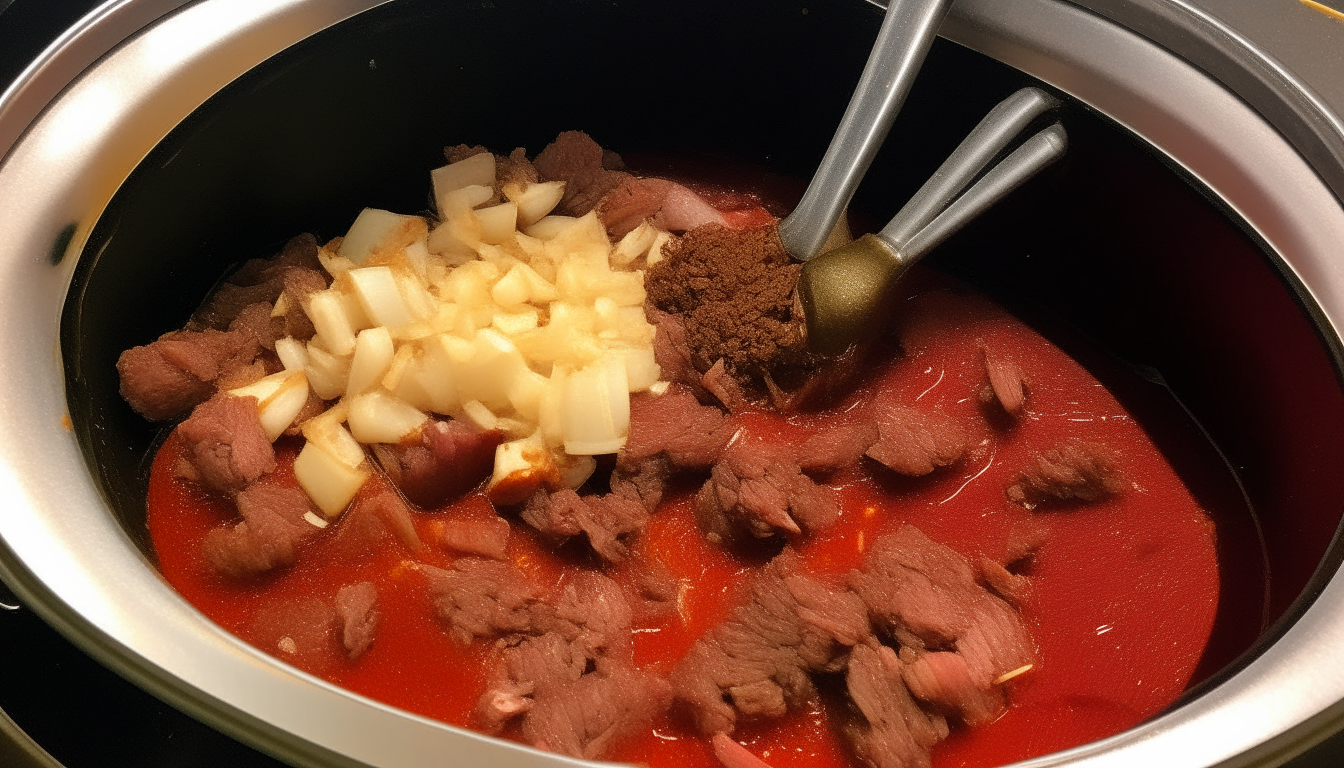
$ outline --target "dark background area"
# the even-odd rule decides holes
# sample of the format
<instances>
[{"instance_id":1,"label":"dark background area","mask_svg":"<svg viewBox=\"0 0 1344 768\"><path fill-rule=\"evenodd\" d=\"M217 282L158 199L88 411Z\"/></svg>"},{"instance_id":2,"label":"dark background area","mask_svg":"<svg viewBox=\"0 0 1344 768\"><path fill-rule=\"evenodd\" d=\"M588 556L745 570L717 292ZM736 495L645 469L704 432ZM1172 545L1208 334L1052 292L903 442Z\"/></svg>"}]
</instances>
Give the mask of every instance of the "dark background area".
<instances>
[{"instance_id":1,"label":"dark background area","mask_svg":"<svg viewBox=\"0 0 1344 768\"><path fill-rule=\"evenodd\" d=\"M33 612L19 605L0 584L0 695L0 707L45 749L69 768L93 768L106 765L239 768L274 767L280 764L174 710L102 667L44 624ZM58 35L98 4L89 0L0 0L0 83L8 83ZM1295 768L1344 765L1344 735L1339 735L1291 764ZM289 233L276 230L277 239ZM931 153L930 163L942 155ZM519 137L526 144L532 137Z\"/></svg>"}]
</instances>

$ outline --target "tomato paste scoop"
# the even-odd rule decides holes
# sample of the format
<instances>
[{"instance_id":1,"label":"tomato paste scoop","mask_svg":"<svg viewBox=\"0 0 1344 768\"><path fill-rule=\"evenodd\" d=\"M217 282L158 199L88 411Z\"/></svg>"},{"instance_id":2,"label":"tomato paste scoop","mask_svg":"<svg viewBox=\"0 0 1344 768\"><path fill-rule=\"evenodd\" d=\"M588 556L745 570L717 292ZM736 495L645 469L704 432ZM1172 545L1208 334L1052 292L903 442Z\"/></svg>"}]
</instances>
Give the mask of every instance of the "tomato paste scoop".
<instances>
[{"instance_id":1,"label":"tomato paste scoop","mask_svg":"<svg viewBox=\"0 0 1344 768\"><path fill-rule=\"evenodd\" d=\"M1059 105L1056 99L1037 88L1023 88L991 110L879 234L869 234L805 262L796 288L805 320L808 348L823 355L843 352L871 327L871 320L908 268L949 236L1065 153L1068 141L1064 127L1057 122L1029 137L998 162L994 163L1037 118Z\"/></svg>"}]
</instances>

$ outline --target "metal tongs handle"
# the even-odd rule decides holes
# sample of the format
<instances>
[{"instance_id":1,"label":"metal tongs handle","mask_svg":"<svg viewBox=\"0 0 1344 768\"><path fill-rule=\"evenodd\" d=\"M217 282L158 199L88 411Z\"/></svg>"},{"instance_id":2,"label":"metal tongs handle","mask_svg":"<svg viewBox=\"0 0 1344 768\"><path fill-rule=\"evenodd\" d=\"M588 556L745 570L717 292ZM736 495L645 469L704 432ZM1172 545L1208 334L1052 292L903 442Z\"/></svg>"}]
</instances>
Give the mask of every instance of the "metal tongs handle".
<instances>
[{"instance_id":1,"label":"metal tongs handle","mask_svg":"<svg viewBox=\"0 0 1344 768\"><path fill-rule=\"evenodd\" d=\"M1059 101L1040 89L1029 87L1020 90L998 104L981 121L878 235L894 249L902 263L912 263L943 242L952 234L1065 153L1067 149L1067 133L1058 122L1035 134L987 171L986 167L1001 153L1037 118L1058 106Z\"/></svg>"},{"instance_id":2,"label":"metal tongs handle","mask_svg":"<svg viewBox=\"0 0 1344 768\"><path fill-rule=\"evenodd\" d=\"M889 0L880 30L861 77L839 126L814 176L795 210L779 224L779 234L787 252L801 262L816 256L844 210L885 139L905 100L951 2L947 0Z\"/></svg>"}]
</instances>

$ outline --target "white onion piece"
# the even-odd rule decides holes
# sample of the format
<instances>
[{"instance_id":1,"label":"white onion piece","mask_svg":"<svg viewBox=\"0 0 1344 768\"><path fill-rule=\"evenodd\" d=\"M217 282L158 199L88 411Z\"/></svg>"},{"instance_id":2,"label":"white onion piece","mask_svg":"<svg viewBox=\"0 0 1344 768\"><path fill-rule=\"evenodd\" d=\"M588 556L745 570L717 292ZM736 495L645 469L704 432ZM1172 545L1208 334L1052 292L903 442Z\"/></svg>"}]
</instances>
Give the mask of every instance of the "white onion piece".
<instances>
[{"instance_id":1,"label":"white onion piece","mask_svg":"<svg viewBox=\"0 0 1344 768\"><path fill-rule=\"evenodd\" d=\"M287 370L261 378L247 385L229 390L227 394L237 397L254 397L258 403L258 407L280 389L286 378L291 374Z\"/></svg>"},{"instance_id":2,"label":"white onion piece","mask_svg":"<svg viewBox=\"0 0 1344 768\"><path fill-rule=\"evenodd\" d=\"M512 239L516 230L517 214L517 207L513 202L509 202L475 210L474 214L480 226L480 237L483 243L497 245Z\"/></svg>"},{"instance_id":3,"label":"white onion piece","mask_svg":"<svg viewBox=\"0 0 1344 768\"><path fill-rule=\"evenodd\" d=\"M525 361L518 349L507 337L490 328L483 328L477 332L471 346L471 357L459 366L455 377L462 400L478 400L493 411L502 412L509 408L508 393L515 378L528 369ZM458 346L445 339L446 347L452 349Z\"/></svg>"},{"instance_id":4,"label":"white onion piece","mask_svg":"<svg viewBox=\"0 0 1344 768\"><path fill-rule=\"evenodd\" d=\"M650 267L660 262L663 258L663 247L670 241L672 236L669 233L660 231L655 238L646 255L645 264Z\"/></svg>"},{"instance_id":5,"label":"white onion piece","mask_svg":"<svg viewBox=\"0 0 1344 768\"><path fill-rule=\"evenodd\" d=\"M348 421L351 435L361 443L398 443L418 431L428 419L427 415L408 404L381 390L375 390L351 398L349 402Z\"/></svg>"},{"instance_id":6,"label":"white onion piece","mask_svg":"<svg viewBox=\"0 0 1344 768\"><path fill-rule=\"evenodd\" d=\"M344 510L371 474L367 466L351 467L334 456L318 444L310 441L303 447L294 463L294 474L301 487L327 518L334 518Z\"/></svg>"},{"instance_id":7,"label":"white onion piece","mask_svg":"<svg viewBox=\"0 0 1344 768\"><path fill-rule=\"evenodd\" d=\"M629 396L624 363L617 358L608 357L569 376L564 391L561 408L561 425L565 451L572 455L596 455L616 452L625 444L629 425Z\"/></svg>"},{"instance_id":8,"label":"white onion piece","mask_svg":"<svg viewBox=\"0 0 1344 768\"><path fill-rule=\"evenodd\" d=\"M542 218L533 224L524 228L525 235L545 241L553 239L571 227L577 221L576 217L553 215Z\"/></svg>"},{"instance_id":9,"label":"white onion piece","mask_svg":"<svg viewBox=\"0 0 1344 768\"><path fill-rule=\"evenodd\" d=\"M507 198L518 206L517 227L524 230L539 221L558 205L564 194L565 181L551 181L524 185L512 184L506 185L502 191Z\"/></svg>"},{"instance_id":10,"label":"white onion piece","mask_svg":"<svg viewBox=\"0 0 1344 768\"><path fill-rule=\"evenodd\" d=\"M457 384L458 358L464 353L470 355L470 344L445 333L423 341L423 353L416 365L412 366L403 379L403 386L415 387L424 393L430 411L446 415L457 411L462 406ZM463 344L467 349L460 349Z\"/></svg>"},{"instance_id":11,"label":"white onion piece","mask_svg":"<svg viewBox=\"0 0 1344 768\"><path fill-rule=\"evenodd\" d=\"M353 351L355 340L355 333L344 307L341 296L333 288L312 293L308 302L307 313L326 350L337 356L345 356Z\"/></svg>"},{"instance_id":12,"label":"white onion piece","mask_svg":"<svg viewBox=\"0 0 1344 768\"><path fill-rule=\"evenodd\" d=\"M348 397L364 392L380 382L390 367L395 353L393 341L387 329L382 326L361 331L358 335L350 368L345 392Z\"/></svg>"},{"instance_id":13,"label":"white onion piece","mask_svg":"<svg viewBox=\"0 0 1344 768\"><path fill-rule=\"evenodd\" d=\"M412 220L418 217L397 214L381 209L365 208L358 216L343 239L337 251L341 257L348 259L356 265L361 265L386 241L405 231L407 225L413 225Z\"/></svg>"},{"instance_id":14,"label":"white onion piece","mask_svg":"<svg viewBox=\"0 0 1344 768\"><path fill-rule=\"evenodd\" d=\"M493 474L487 488L487 495L497 504L521 503L543 486L557 486L563 481L552 452L538 433L529 436L501 443L496 449Z\"/></svg>"},{"instance_id":15,"label":"white onion piece","mask_svg":"<svg viewBox=\"0 0 1344 768\"><path fill-rule=\"evenodd\" d=\"M620 348L612 349L609 353L621 361L624 366L629 392L640 392L648 389L661 377L661 368L657 363L652 348L644 347L636 348Z\"/></svg>"},{"instance_id":16,"label":"white onion piece","mask_svg":"<svg viewBox=\"0 0 1344 768\"><path fill-rule=\"evenodd\" d=\"M436 201L448 193L469 186L478 186L493 187L496 179L496 166L494 154L484 152L431 171L431 181Z\"/></svg>"},{"instance_id":17,"label":"white onion piece","mask_svg":"<svg viewBox=\"0 0 1344 768\"><path fill-rule=\"evenodd\" d=\"M324 400L330 400L341 396L346 390L351 360L350 357L333 355L310 342L307 348L308 362L304 369L309 384L317 396Z\"/></svg>"},{"instance_id":18,"label":"white onion piece","mask_svg":"<svg viewBox=\"0 0 1344 768\"><path fill-rule=\"evenodd\" d=\"M650 247L661 231L646 222L640 225L625 235L615 248L611 256L611 263L616 266L626 266L648 253Z\"/></svg>"},{"instance_id":19,"label":"white onion piece","mask_svg":"<svg viewBox=\"0 0 1344 768\"><path fill-rule=\"evenodd\" d=\"M348 403L344 400L303 424L302 433L308 442L318 444L335 458L352 468L358 467L366 461L363 448L350 434L343 425L348 415Z\"/></svg>"},{"instance_id":20,"label":"white onion piece","mask_svg":"<svg viewBox=\"0 0 1344 768\"><path fill-rule=\"evenodd\" d=\"M567 366L558 365L553 368L549 381L541 394L538 406L538 417L539 431L549 446L556 447L563 445L563 407L567 385L571 372Z\"/></svg>"},{"instance_id":21,"label":"white onion piece","mask_svg":"<svg viewBox=\"0 0 1344 768\"><path fill-rule=\"evenodd\" d=\"M406 261L421 279L425 279L428 274L430 255L427 245L427 238L419 238L407 246L403 251Z\"/></svg>"},{"instance_id":22,"label":"white onion piece","mask_svg":"<svg viewBox=\"0 0 1344 768\"><path fill-rule=\"evenodd\" d=\"M498 419L490 409L479 401L471 400L462 403L462 409L465 419L471 422L481 429L488 431L498 428Z\"/></svg>"},{"instance_id":23,"label":"white onion piece","mask_svg":"<svg viewBox=\"0 0 1344 768\"><path fill-rule=\"evenodd\" d=\"M573 456L561 451L552 453L559 471L562 485L572 489L577 489L593 475L597 465L596 459L591 456Z\"/></svg>"},{"instance_id":24,"label":"white onion piece","mask_svg":"<svg viewBox=\"0 0 1344 768\"><path fill-rule=\"evenodd\" d=\"M292 425L308 399L309 388L306 376L302 371L285 372L286 377L280 388L269 398L259 404L259 414L261 423L269 438L273 442L277 439Z\"/></svg>"},{"instance_id":25,"label":"white onion piece","mask_svg":"<svg viewBox=\"0 0 1344 768\"><path fill-rule=\"evenodd\" d=\"M275 341L275 351L285 369L290 371L302 370L307 366L308 360L307 348L305 344L291 337L284 337Z\"/></svg>"},{"instance_id":26,"label":"white onion piece","mask_svg":"<svg viewBox=\"0 0 1344 768\"><path fill-rule=\"evenodd\" d=\"M539 324L539 311L534 307L527 306L516 312L508 312L500 311L493 313L491 327L502 334L509 337L517 336L537 328Z\"/></svg>"},{"instance_id":27,"label":"white onion piece","mask_svg":"<svg viewBox=\"0 0 1344 768\"><path fill-rule=\"evenodd\" d=\"M398 328L412 321L414 317L401 293L396 279L391 269L385 266L377 266L351 270L347 273L351 281L354 294L373 325L391 328Z\"/></svg>"}]
</instances>

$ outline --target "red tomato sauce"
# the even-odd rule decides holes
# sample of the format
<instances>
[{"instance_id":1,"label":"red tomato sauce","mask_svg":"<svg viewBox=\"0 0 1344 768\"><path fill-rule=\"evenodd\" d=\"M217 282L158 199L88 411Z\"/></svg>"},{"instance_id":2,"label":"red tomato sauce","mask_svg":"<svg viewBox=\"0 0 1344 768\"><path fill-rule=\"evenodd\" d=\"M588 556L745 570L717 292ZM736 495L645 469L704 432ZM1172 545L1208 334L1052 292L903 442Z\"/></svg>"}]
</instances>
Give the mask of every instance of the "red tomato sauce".
<instances>
[{"instance_id":1,"label":"red tomato sauce","mask_svg":"<svg viewBox=\"0 0 1344 768\"><path fill-rule=\"evenodd\" d=\"M845 418L872 391L892 392L903 404L954 415L974 433L969 453L953 466L923 478L901 478L866 458L825 480L841 492L840 522L795 546L815 572L837 578L859 565L868 544L905 522L969 557L1001 557L1011 525L1033 516L1049 533L1030 570L1033 597L1023 612L1038 650L1037 667L1008 682L1012 706L998 721L975 730L958 729L933 752L935 768L999 765L1085 743L1124 730L1162 711L1186 689L1209 640L1220 599L1216 527L1136 421L1088 371L1040 335L983 299L971 297L953 321L921 330L922 348L901 357L894 349L874 355L871 372L852 396L825 412L785 418L771 413L746 414L741 440L796 439L817 423ZM210 571L200 547L207 530L235 519L231 504L172 477L180 443L170 436L153 462L147 519L163 575L185 598L218 624L261 650L350 690L447 723L471 727L471 711L486 686L482 667L489 642L457 646L435 619L423 578L399 546L355 562L328 557L336 522L307 547L296 566L263 581L242 586L224 582ZM703 539L691 511L698 480L674 488L636 544L636 554L659 560L684 584L677 615L634 627L635 664L666 674L704 631L724 620L752 576L773 552L730 552ZM1085 505L1028 510L1007 500L1005 490L1031 454L1068 437L1103 443L1118 452L1128 488L1115 497ZM267 622L286 601L332 600L339 586L363 579L376 583L382 620L373 647L355 663L337 651L296 659L277 646L280 629ZM776 768L844 766L850 762L826 712L843 686L824 684L820 706L770 723L743 723L733 737ZM641 736L618 745L606 758L658 766L719 766L706 741L670 715ZM1013 423L995 420L978 397L986 382L981 347L1008 349L1027 376L1027 411ZM554 553L506 510L513 527L507 554L539 585L554 585L579 561L570 547ZM415 515L423 539L436 519L495 514L483 495L474 493L440 510ZM277 476L290 478L297 445L281 441ZM444 567L454 556L430 547L421 561ZM362 494L388 481L377 475Z\"/></svg>"}]
</instances>

